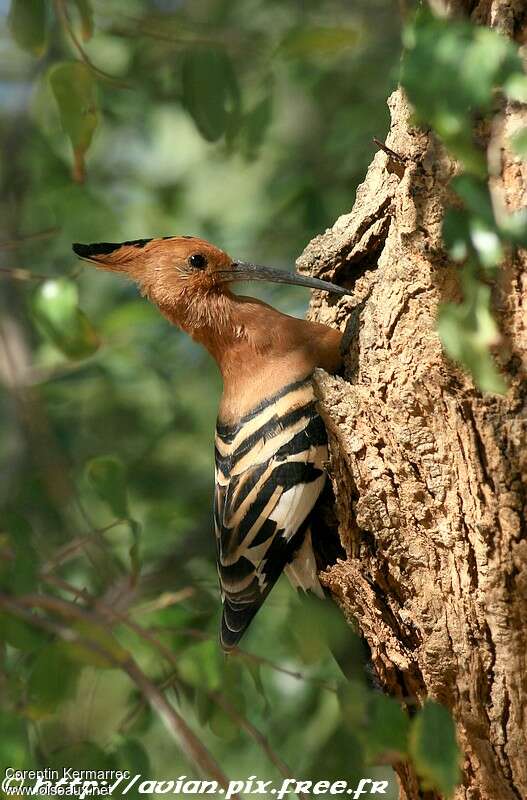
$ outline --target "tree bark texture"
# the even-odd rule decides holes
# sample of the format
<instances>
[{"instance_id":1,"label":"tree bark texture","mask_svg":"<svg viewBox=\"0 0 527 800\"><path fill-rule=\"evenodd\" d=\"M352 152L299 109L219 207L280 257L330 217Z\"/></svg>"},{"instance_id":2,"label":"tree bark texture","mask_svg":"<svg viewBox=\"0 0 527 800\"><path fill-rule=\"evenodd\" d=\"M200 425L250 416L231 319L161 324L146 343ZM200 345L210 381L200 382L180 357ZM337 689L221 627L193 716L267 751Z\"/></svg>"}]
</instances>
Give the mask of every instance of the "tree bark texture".
<instances>
[{"instance_id":1,"label":"tree bark texture","mask_svg":"<svg viewBox=\"0 0 527 800\"><path fill-rule=\"evenodd\" d=\"M501 267L493 302L502 337L494 356L509 384L507 396L480 395L467 375L445 357L435 328L439 303L460 300L459 265L450 262L441 245L441 223L456 165L433 136L411 125L411 111L401 90L388 99L392 120L387 145L405 159L403 164L378 151L358 192L352 211L310 243L298 261L298 269L354 288L352 297L335 300L325 294L314 297L309 317L348 331L343 377L316 373L317 394L331 440L331 475L336 497L339 531L347 556L321 576L349 620L357 624L370 646L375 669L385 690L401 698L434 698L452 709L463 754L463 783L456 792L456 800L524 800L527 796L527 252L510 253ZM506 105L482 134L488 148L493 201L498 212L527 206L527 166L507 149L507 135L527 122L525 106ZM524 3L482 1L449 4L513 36L527 20ZM415 775L408 766L398 765L402 800L438 797L433 793L420 793Z\"/></svg>"}]
</instances>

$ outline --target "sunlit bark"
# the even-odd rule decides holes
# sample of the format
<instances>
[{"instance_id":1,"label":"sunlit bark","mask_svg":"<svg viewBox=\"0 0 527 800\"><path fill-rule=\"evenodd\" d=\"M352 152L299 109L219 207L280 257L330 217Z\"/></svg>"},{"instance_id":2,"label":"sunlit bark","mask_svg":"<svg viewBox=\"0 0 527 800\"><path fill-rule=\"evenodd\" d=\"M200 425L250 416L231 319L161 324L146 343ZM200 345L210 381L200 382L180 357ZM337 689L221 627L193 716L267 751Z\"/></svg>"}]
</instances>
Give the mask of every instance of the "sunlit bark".
<instances>
[{"instance_id":1,"label":"sunlit bark","mask_svg":"<svg viewBox=\"0 0 527 800\"><path fill-rule=\"evenodd\" d=\"M332 442L332 472L341 537L348 556L325 573L324 580L348 618L356 620L371 649L375 669L385 689L397 697L435 698L452 709L464 758L462 783L455 800L518 800L527 796L527 434L527 252L507 256L494 291L494 308L503 338L494 356L510 387L506 397L479 394L470 378L445 358L435 329L438 303L459 299L458 266L449 262L441 243L441 222L448 195L448 183L457 167L431 134L411 127L409 106L400 90L389 99L392 120L387 145L404 158L403 166L380 150L375 156L350 214L341 217L329 231L313 240L299 260L299 269L355 288L352 298L333 300L321 295L312 302L310 318L352 331L343 377L317 376L318 395ZM504 107L486 131L494 202L511 210L527 205L527 168L507 150L507 131L527 121L525 107ZM450 3L473 14L473 18L518 38L526 21L522 3ZM400 767L401 798L435 797L433 793L421 794L410 768Z\"/></svg>"}]
</instances>

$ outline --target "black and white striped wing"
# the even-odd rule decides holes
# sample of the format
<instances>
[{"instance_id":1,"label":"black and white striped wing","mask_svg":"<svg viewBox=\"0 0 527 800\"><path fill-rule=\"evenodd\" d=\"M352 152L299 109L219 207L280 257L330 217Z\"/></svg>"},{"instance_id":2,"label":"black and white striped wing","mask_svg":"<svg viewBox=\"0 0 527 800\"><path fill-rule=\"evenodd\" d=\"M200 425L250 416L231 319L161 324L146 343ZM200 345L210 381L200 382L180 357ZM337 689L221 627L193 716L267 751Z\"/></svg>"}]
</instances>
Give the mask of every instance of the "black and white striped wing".
<instances>
[{"instance_id":1,"label":"black and white striped wing","mask_svg":"<svg viewBox=\"0 0 527 800\"><path fill-rule=\"evenodd\" d=\"M225 650L235 646L286 566L302 544L308 528L310 514L323 488L326 478L324 466L328 456L326 431L316 408L312 382L308 379L288 386L230 427L218 423L216 435L216 468L215 517L218 569L223 601L221 641Z\"/></svg>"}]
</instances>

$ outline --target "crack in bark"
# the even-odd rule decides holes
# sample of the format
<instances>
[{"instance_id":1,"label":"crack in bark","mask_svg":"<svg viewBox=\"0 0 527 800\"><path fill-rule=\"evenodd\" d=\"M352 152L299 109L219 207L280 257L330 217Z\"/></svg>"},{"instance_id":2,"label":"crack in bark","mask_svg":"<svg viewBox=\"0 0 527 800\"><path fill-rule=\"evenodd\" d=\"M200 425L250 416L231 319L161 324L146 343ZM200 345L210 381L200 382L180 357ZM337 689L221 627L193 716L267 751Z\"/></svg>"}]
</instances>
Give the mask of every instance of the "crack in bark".
<instances>
[{"instance_id":1,"label":"crack in bark","mask_svg":"<svg viewBox=\"0 0 527 800\"><path fill-rule=\"evenodd\" d=\"M335 274L335 279L341 283L347 281L347 288L353 288L359 278L368 272L376 269L387 238L391 221L390 211L391 202L389 198L378 210L378 212L366 220L364 233L370 232L366 242L350 243L349 247L342 251L342 264L336 267ZM371 234L371 230L378 221L378 231ZM363 238L359 230L356 239ZM351 275L350 268L354 268Z\"/></svg>"},{"instance_id":2,"label":"crack in bark","mask_svg":"<svg viewBox=\"0 0 527 800\"><path fill-rule=\"evenodd\" d=\"M398 323L407 312L408 310L410 301L427 290L425 287L419 287L405 296L404 300L397 312L395 318L391 322L387 332L388 337L391 337Z\"/></svg>"},{"instance_id":3,"label":"crack in bark","mask_svg":"<svg viewBox=\"0 0 527 800\"><path fill-rule=\"evenodd\" d=\"M393 122L387 145L407 157L408 168L400 181L384 168L380 154L374 159L351 214L339 219L333 229L313 241L299 261L305 271L347 274L355 267L352 296L333 307L317 295L310 317L343 328L349 312L345 378L316 373L317 396L329 432L340 537L348 556L325 571L323 579L349 620L355 620L370 646L373 664L385 690L397 697L440 697L453 711L465 760L464 785L457 790L456 800L514 800L527 795L527 742L521 750L527 691L526 639L527 589L527 379L527 335L520 295L527 285L519 276L527 267L527 257L512 255L506 295L497 306L519 369L513 370L510 357L505 365L511 386L507 398L480 396L468 377L445 360L435 328L438 302L459 299L458 267L448 263L441 244L441 222L449 180L456 168L432 136L409 127L410 112L400 92L389 99ZM424 797L408 764L397 768L406 800Z\"/></svg>"},{"instance_id":4,"label":"crack in bark","mask_svg":"<svg viewBox=\"0 0 527 800\"><path fill-rule=\"evenodd\" d=\"M463 404L463 409L472 427L476 445L476 451L482 471L484 482L487 483L493 493L496 493L496 486L492 475L489 470L488 461L485 448L473 410L468 402ZM482 500L484 496L481 494Z\"/></svg>"}]
</instances>

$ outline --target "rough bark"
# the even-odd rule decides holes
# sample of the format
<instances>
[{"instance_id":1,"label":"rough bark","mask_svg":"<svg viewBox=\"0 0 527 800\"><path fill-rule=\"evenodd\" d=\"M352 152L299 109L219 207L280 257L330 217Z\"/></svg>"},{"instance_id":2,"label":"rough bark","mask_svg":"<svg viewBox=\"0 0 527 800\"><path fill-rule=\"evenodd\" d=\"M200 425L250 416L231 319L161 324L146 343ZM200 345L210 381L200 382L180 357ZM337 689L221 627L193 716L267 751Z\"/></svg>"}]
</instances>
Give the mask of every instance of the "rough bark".
<instances>
[{"instance_id":1,"label":"rough bark","mask_svg":"<svg viewBox=\"0 0 527 800\"><path fill-rule=\"evenodd\" d=\"M353 297L333 301L322 295L313 300L310 317L352 332L342 378L319 373L316 380L322 411L331 437L332 469L340 535L348 557L328 570L323 577L348 619L355 621L371 647L374 666L385 690L398 697L435 698L452 709L464 758L463 779L455 800L519 800L527 795L527 252L510 254L501 269L493 303L503 338L494 355L510 386L506 397L479 394L470 378L445 357L435 328L438 303L459 298L458 266L448 261L441 244L441 222L455 165L431 134L413 128L405 96L399 90L389 100L392 122L387 145L406 159L405 167L378 151L357 194L353 210L308 246L298 262L299 269L353 287ZM527 205L527 167L507 150L507 133L527 120L525 107L505 107L487 130L494 202L510 210ZM524 4L485 1L450 3L520 39L525 18ZM402 799L423 798L410 767L398 767Z\"/></svg>"}]
</instances>

